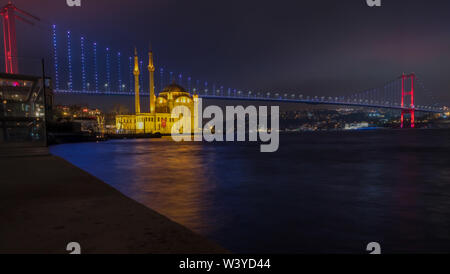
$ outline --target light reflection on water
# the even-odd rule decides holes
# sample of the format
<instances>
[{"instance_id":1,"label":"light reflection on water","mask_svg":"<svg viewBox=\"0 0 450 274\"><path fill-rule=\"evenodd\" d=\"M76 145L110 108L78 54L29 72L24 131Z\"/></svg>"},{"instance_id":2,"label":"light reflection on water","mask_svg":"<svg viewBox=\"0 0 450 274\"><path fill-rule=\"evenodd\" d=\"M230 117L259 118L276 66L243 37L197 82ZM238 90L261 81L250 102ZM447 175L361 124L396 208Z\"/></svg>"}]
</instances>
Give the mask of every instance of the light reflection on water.
<instances>
[{"instance_id":1,"label":"light reflection on water","mask_svg":"<svg viewBox=\"0 0 450 274\"><path fill-rule=\"evenodd\" d=\"M378 241L385 252L407 252L450 251L450 174L449 169L450 131L417 131L352 132L314 133L281 136L280 150L276 153L262 155L257 144L219 143L175 143L168 138L143 140L124 140L99 143L68 144L51 147L52 152L68 160L113 186L123 193L186 226L217 241L234 252L364 252L367 242Z\"/></svg>"}]
</instances>

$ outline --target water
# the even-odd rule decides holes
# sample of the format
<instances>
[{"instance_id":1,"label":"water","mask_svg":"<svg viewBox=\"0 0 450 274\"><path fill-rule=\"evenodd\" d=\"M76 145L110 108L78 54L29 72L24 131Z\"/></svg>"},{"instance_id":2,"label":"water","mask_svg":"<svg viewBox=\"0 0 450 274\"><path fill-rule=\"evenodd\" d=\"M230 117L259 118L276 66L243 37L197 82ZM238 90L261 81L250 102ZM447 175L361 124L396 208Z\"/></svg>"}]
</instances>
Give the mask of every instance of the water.
<instances>
[{"instance_id":1,"label":"water","mask_svg":"<svg viewBox=\"0 0 450 274\"><path fill-rule=\"evenodd\" d=\"M66 144L52 147L51 151L103 180L123 193L195 231L212 239L234 252L259 253L365 253L367 243L375 241L381 244L382 252L450 252L450 130L390 130L386 131L308 133L280 136L280 150L275 153L264 154L259 152L259 145L254 143L174 143L170 138L110 141L101 143Z\"/></svg>"}]
</instances>

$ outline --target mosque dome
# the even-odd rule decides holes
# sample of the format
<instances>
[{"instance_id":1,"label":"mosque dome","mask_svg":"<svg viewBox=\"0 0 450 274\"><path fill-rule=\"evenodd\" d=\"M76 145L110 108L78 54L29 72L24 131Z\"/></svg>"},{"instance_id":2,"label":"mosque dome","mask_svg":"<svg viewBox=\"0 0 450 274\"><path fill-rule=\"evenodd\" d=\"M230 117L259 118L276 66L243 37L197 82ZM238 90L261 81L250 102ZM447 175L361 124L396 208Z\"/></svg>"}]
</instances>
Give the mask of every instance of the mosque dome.
<instances>
[{"instance_id":1,"label":"mosque dome","mask_svg":"<svg viewBox=\"0 0 450 274\"><path fill-rule=\"evenodd\" d=\"M187 93L185 89L181 86L175 83L171 83L171 84L167 86L163 89L162 93L179 93L177 92L183 93Z\"/></svg>"},{"instance_id":2,"label":"mosque dome","mask_svg":"<svg viewBox=\"0 0 450 274\"><path fill-rule=\"evenodd\" d=\"M173 108L178 105L189 105L193 104L192 96L181 86L174 82L164 88L158 95L156 99L156 113L170 113Z\"/></svg>"},{"instance_id":3,"label":"mosque dome","mask_svg":"<svg viewBox=\"0 0 450 274\"><path fill-rule=\"evenodd\" d=\"M178 98L179 97L185 97L192 98L190 94L181 86L174 82L167 86L159 93L158 98L163 98L167 100L173 99L174 100Z\"/></svg>"}]
</instances>

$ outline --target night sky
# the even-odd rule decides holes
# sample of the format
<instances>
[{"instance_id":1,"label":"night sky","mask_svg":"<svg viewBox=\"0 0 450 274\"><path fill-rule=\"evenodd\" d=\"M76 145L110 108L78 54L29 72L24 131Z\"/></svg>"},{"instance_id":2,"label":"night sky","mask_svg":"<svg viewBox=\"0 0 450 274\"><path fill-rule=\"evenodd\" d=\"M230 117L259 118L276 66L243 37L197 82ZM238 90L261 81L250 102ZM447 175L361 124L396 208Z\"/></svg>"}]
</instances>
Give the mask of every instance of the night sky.
<instances>
[{"instance_id":1,"label":"night sky","mask_svg":"<svg viewBox=\"0 0 450 274\"><path fill-rule=\"evenodd\" d=\"M405 72L416 72L430 90L447 105L450 101L450 0L384 0L382 8L368 8L364 0L311 0L307 1L227 0L82 0L82 8L69 8L63 0L14 0L17 6L43 19L35 28L18 22L19 55L29 58L30 63L43 56L51 63L51 24L56 24L63 35L66 30L71 30L76 44L80 35L84 35L90 41L97 41L99 46L122 52L124 56L130 56L135 45L144 58L151 40L157 67L161 64L166 68L203 81L240 89L260 91L279 90L294 91L310 95L343 95L353 93L358 90L379 86ZM74 74L79 75L78 57L74 57ZM61 36L61 46L65 42ZM62 67L64 57L60 57Z\"/></svg>"}]
</instances>

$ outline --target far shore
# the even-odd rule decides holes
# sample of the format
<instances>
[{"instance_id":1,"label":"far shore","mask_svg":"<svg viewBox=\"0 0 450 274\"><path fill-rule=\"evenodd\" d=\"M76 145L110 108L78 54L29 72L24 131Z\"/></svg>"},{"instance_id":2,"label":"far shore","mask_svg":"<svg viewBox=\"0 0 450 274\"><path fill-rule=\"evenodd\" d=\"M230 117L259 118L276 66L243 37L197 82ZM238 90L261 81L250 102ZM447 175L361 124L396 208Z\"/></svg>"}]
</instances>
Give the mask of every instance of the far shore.
<instances>
[{"instance_id":1,"label":"far shore","mask_svg":"<svg viewBox=\"0 0 450 274\"><path fill-rule=\"evenodd\" d=\"M46 154L34 156L8 157L0 157L0 253L70 253L66 249L67 243L76 242L81 245L81 253L130 253L187 254L198 253L205 254L229 252L215 243L170 220L157 212L129 198L95 177L69 163L63 159L52 155Z\"/></svg>"}]
</instances>

